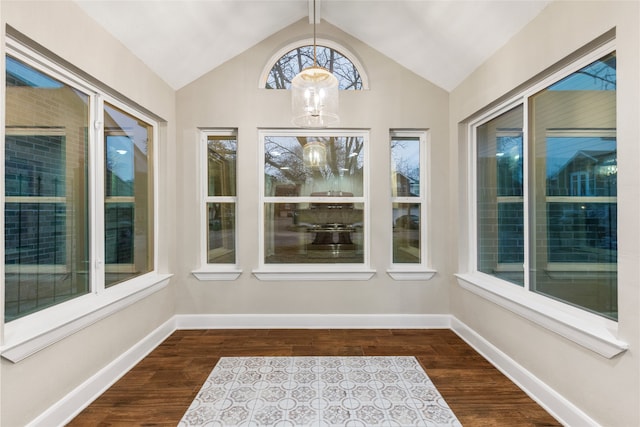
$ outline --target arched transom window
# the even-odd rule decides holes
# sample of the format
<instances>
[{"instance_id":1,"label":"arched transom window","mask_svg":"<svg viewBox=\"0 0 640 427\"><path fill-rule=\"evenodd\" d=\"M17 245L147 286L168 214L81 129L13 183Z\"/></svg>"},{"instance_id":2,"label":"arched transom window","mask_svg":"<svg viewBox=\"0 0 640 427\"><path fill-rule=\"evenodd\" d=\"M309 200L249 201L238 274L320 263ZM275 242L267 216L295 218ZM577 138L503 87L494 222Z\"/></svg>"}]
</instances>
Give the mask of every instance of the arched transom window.
<instances>
[{"instance_id":1,"label":"arched transom window","mask_svg":"<svg viewBox=\"0 0 640 427\"><path fill-rule=\"evenodd\" d=\"M313 45L302 45L289 50L277 59L266 76L264 87L268 89L289 89L291 84L291 80L303 69L314 65L314 49ZM362 90L365 86L363 77L357 66L348 57L332 47L321 45L316 45L316 51L317 65L327 69L333 73L338 79L340 90Z\"/></svg>"}]
</instances>

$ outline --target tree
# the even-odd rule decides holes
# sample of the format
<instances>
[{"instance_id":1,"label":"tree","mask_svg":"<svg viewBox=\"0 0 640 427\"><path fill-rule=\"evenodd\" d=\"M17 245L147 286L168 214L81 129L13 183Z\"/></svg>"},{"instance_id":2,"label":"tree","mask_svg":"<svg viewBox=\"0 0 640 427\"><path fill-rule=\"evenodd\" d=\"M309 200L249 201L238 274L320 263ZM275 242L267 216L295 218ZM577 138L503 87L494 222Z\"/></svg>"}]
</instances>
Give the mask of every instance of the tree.
<instances>
[{"instance_id":1,"label":"tree","mask_svg":"<svg viewBox=\"0 0 640 427\"><path fill-rule=\"evenodd\" d=\"M314 65L314 49L313 45L308 45L299 47L288 52L281 57L274 65L269 73L265 87L268 89L289 89L293 78L302 70ZM337 51L331 48L323 46L316 46L316 55L317 65L326 69L333 73L339 81L339 89L344 90L362 90L362 79L355 65L348 59Z\"/></svg>"}]
</instances>

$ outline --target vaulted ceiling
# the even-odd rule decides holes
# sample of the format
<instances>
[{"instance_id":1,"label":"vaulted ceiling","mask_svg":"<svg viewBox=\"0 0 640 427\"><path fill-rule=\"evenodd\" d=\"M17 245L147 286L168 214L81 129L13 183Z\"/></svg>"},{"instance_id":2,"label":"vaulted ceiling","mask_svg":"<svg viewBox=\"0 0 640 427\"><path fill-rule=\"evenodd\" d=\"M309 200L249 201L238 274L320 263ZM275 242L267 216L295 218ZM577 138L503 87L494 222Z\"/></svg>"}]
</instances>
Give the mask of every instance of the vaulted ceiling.
<instances>
[{"instance_id":1,"label":"vaulted ceiling","mask_svg":"<svg viewBox=\"0 0 640 427\"><path fill-rule=\"evenodd\" d=\"M316 19L323 19L449 92L545 8L551 0L316 0ZM280 30L301 19L313 15L312 0L75 0L85 11L175 89L182 87Z\"/></svg>"}]
</instances>

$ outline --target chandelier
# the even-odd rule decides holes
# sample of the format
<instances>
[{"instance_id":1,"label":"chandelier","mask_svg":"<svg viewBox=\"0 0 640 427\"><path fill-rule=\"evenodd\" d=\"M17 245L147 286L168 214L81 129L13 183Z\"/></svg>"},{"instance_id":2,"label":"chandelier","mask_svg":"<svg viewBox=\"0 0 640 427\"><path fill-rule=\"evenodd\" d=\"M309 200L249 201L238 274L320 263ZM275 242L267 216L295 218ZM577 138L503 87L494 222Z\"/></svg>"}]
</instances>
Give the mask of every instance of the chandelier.
<instances>
[{"instance_id":1,"label":"chandelier","mask_svg":"<svg viewBox=\"0 0 640 427\"><path fill-rule=\"evenodd\" d=\"M317 65L316 26L316 4L313 0L313 66L304 69L291 80L293 124L305 128L320 128L337 125L339 121L338 110L338 80L330 71Z\"/></svg>"},{"instance_id":2,"label":"chandelier","mask_svg":"<svg viewBox=\"0 0 640 427\"><path fill-rule=\"evenodd\" d=\"M324 143L320 141L308 141L303 148L303 163L306 168L313 169L320 169L325 167L326 163L326 147Z\"/></svg>"}]
</instances>

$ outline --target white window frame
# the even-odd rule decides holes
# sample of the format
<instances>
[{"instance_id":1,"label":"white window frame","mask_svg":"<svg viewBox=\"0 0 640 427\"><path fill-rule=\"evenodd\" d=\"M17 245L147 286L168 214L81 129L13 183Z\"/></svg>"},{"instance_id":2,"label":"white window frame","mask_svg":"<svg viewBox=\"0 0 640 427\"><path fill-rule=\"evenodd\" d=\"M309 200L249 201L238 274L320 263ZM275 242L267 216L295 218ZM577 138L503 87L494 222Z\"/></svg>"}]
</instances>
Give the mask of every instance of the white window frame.
<instances>
[{"instance_id":1,"label":"white window frame","mask_svg":"<svg viewBox=\"0 0 640 427\"><path fill-rule=\"evenodd\" d=\"M370 131L366 129L316 129L289 128L285 129L258 129L259 180L258 184L259 200L258 223L259 236L258 241L259 267L251 272L260 280L334 280L339 281L362 280L368 280L376 273L370 266L370 260L371 236L370 231L369 160ZM264 207L265 203L291 203L291 197L265 197L264 191L265 185L264 174L265 138L270 136L348 136L358 136L364 139L363 154L364 158L363 175L363 195L356 197L342 197L341 201L352 203L363 203L364 207L363 217L364 221L363 233L364 237L364 258L362 263L275 264L265 264L265 244ZM315 197L312 201L322 202L323 198Z\"/></svg>"},{"instance_id":2,"label":"white window frame","mask_svg":"<svg viewBox=\"0 0 640 427\"><path fill-rule=\"evenodd\" d=\"M525 273L525 286L522 287L477 270L477 198L476 129L481 125L519 105L523 105L523 152L526 160L529 156L528 119L528 98L558 81L609 53L615 51L614 40L600 46L594 50L496 107L469 122L467 128L467 144L468 196L466 201L468 205L467 230L468 251L465 265L461 266L462 271L456 275L459 284L462 288L497 304L594 352L606 358L611 358L629 348L628 344L618 339L618 322L533 292L529 291L528 277ZM528 162L524 161L523 177L525 258L523 267L525 272L529 272L529 207Z\"/></svg>"},{"instance_id":3,"label":"white window frame","mask_svg":"<svg viewBox=\"0 0 640 427\"><path fill-rule=\"evenodd\" d=\"M104 178L103 103L106 101L152 125L154 146L158 144L158 122L144 113L111 96L81 77L12 38L7 37L5 53L22 61L89 95L90 113L88 124L89 151L88 156L88 195L90 234L90 291L86 294L5 323L2 315L2 339L0 350L2 357L15 363L116 312L167 286L171 275L160 273L158 267L158 243L159 238L158 217L158 163L157 148L153 152L153 234L153 267L152 271L105 289L104 237ZM4 115L2 121L2 157L4 160ZM4 212L5 195L3 190L1 207ZM4 279L0 290L4 296ZM1 232L4 236L4 226Z\"/></svg>"},{"instance_id":4,"label":"white window frame","mask_svg":"<svg viewBox=\"0 0 640 427\"><path fill-rule=\"evenodd\" d=\"M389 135L389 152L391 160L391 141L395 138L403 137L416 138L419 140L420 148L420 157L419 161L420 173L420 189L418 197L391 197L391 205L398 203L420 204L420 229L419 233L420 241L420 261L417 263L393 263L393 250L390 254L390 268L387 269L387 274L395 280L399 281L410 280L429 280L435 275L437 271L428 267L429 263L429 250L427 238L429 230L429 206L430 182L428 179L428 166L431 146L429 130L411 130L391 129ZM393 232L392 234L389 247L393 248ZM392 180L389 184L393 185Z\"/></svg>"},{"instance_id":5,"label":"white window frame","mask_svg":"<svg viewBox=\"0 0 640 427\"><path fill-rule=\"evenodd\" d=\"M236 196L208 196L208 166L207 157L209 136L235 136L238 145L238 134L237 129L223 128L201 128L198 137L198 160L199 191L201 203L199 210L200 211L199 222L201 226L200 239L201 256L200 257L200 266L191 272L199 281L232 281L237 279L242 273L239 264L238 215L237 175L236 178ZM208 225L207 204L216 202L223 203L234 203L235 209L235 230L234 234L235 244L235 263L223 264L218 264L208 263Z\"/></svg>"}]
</instances>

